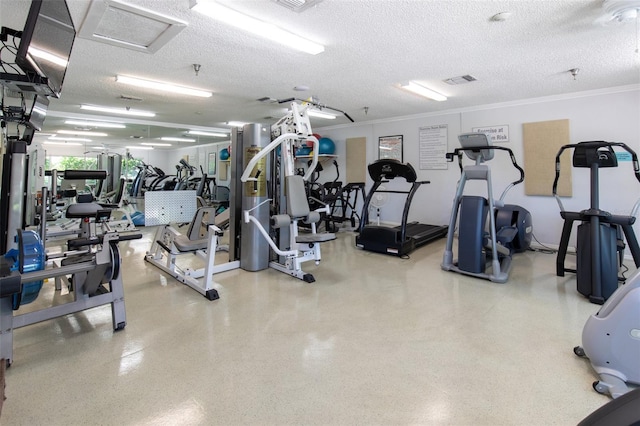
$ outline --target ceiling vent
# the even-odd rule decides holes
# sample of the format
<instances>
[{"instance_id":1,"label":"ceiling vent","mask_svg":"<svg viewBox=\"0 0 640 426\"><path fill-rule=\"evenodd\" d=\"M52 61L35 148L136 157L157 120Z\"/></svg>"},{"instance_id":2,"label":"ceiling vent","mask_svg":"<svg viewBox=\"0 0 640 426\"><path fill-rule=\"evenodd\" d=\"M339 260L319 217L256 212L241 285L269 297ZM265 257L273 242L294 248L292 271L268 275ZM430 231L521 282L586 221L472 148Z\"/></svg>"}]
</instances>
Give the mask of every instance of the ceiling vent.
<instances>
[{"instance_id":1,"label":"ceiling vent","mask_svg":"<svg viewBox=\"0 0 640 426\"><path fill-rule=\"evenodd\" d=\"M143 8L115 0L94 0L91 4L83 23L78 33L79 37L147 53L154 53L167 43L186 27L188 23Z\"/></svg>"},{"instance_id":2,"label":"ceiling vent","mask_svg":"<svg viewBox=\"0 0 640 426\"><path fill-rule=\"evenodd\" d=\"M274 2L286 8L295 12L299 13L311 7L316 5L323 0L271 0Z\"/></svg>"},{"instance_id":3,"label":"ceiling vent","mask_svg":"<svg viewBox=\"0 0 640 426\"><path fill-rule=\"evenodd\" d=\"M450 78L443 81L448 84L453 85L465 84L471 82L476 81L478 80L474 77L470 75L465 75L461 76Z\"/></svg>"},{"instance_id":4,"label":"ceiling vent","mask_svg":"<svg viewBox=\"0 0 640 426\"><path fill-rule=\"evenodd\" d=\"M140 102L144 100L141 98L129 95L125 95L123 94L119 96L120 101L121 100L129 101L133 101Z\"/></svg>"}]
</instances>

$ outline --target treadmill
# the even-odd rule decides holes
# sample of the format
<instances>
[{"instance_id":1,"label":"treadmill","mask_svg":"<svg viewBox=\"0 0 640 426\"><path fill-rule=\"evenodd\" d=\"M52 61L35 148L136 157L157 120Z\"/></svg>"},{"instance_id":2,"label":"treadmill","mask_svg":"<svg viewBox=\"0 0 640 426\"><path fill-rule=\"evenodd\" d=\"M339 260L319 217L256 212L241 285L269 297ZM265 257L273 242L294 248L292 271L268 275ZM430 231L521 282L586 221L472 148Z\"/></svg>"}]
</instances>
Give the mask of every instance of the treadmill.
<instances>
[{"instance_id":1,"label":"treadmill","mask_svg":"<svg viewBox=\"0 0 640 426\"><path fill-rule=\"evenodd\" d=\"M416 171L410 163L403 163L395 159L380 159L368 165L369 174L374 183L364 202L358 234L356 238L356 246L365 250L386 254L398 256L406 255L415 249L433 241L446 236L448 231L448 226L429 225L416 222L407 223L408 216L413 196L422 184L429 184L429 181L417 181ZM368 223L369 204L376 193L389 193L406 194L406 200L404 206L401 225L394 227L370 224ZM411 185L410 189L405 191L380 189L381 184L397 178L403 178Z\"/></svg>"}]
</instances>

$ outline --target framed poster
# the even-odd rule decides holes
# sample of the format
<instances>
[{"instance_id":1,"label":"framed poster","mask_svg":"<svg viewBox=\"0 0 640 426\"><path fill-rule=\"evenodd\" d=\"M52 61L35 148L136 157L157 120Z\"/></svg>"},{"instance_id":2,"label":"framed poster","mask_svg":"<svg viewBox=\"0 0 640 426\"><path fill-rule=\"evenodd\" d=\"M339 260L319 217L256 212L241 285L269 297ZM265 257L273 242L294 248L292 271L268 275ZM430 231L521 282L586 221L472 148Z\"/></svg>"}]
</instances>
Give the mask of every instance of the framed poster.
<instances>
[{"instance_id":1,"label":"framed poster","mask_svg":"<svg viewBox=\"0 0 640 426\"><path fill-rule=\"evenodd\" d=\"M396 159L401 162L403 161L403 135L395 135L393 136L389 136L379 137L379 159Z\"/></svg>"},{"instance_id":2,"label":"framed poster","mask_svg":"<svg viewBox=\"0 0 640 426\"><path fill-rule=\"evenodd\" d=\"M216 152L212 152L208 154L208 175L211 176L215 175L216 171Z\"/></svg>"}]
</instances>

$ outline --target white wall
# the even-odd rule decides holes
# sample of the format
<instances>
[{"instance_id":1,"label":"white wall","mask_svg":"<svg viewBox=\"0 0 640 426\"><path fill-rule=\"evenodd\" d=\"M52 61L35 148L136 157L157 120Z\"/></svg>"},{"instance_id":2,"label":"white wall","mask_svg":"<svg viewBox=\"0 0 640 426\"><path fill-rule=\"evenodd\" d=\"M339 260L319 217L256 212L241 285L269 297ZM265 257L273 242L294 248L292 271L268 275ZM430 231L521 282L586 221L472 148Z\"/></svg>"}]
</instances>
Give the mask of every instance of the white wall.
<instances>
[{"instance_id":1,"label":"white wall","mask_svg":"<svg viewBox=\"0 0 640 426\"><path fill-rule=\"evenodd\" d=\"M487 105L475 108L387 120L313 129L318 133L334 140L339 157L344 158L346 138L367 137L367 164L378 158L377 146L379 136L403 135L404 160L413 164L418 174L418 180L429 180L432 184L423 186L415 196L409 219L432 224L448 224L453 198L460 173L456 162L450 163L447 170L418 170L418 129L422 126L448 124L448 150L458 148L457 134L471 131L472 127L509 125L510 142L504 145L513 150L519 164L524 167L522 136L522 123L564 119L568 119L570 124L570 143L592 140L601 140L623 142L640 153L640 85L603 91L575 94L570 97L551 97L506 104ZM509 192L506 203L522 205L532 213L535 237L543 244L558 245L563 224L555 198L548 196L525 196L524 185L518 185ZM620 167L601 171L600 205L602 209L618 214L629 214L635 202L640 196L640 183L635 179L631 162L621 162ZM573 169L573 197L563 199L565 210L578 211L589 207L589 171L585 169ZM497 154L491 164L495 198L499 197L504 187L518 176L507 157ZM398 203L389 202L381 211L381 220L393 222L400 222L402 210ZM467 186L475 194L484 195L486 191ZM393 188L402 186L400 182L394 183ZM372 184L369 179L367 189ZM640 230L636 224L636 233Z\"/></svg>"}]
</instances>

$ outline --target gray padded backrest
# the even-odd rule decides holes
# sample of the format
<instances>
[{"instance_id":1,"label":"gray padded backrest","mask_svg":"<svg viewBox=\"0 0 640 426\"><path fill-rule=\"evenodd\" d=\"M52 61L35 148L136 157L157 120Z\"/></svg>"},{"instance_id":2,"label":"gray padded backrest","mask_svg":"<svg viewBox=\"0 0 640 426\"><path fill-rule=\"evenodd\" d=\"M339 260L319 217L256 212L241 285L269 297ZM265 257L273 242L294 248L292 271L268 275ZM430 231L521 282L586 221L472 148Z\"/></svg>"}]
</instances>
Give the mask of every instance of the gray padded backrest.
<instances>
[{"instance_id":1,"label":"gray padded backrest","mask_svg":"<svg viewBox=\"0 0 640 426\"><path fill-rule=\"evenodd\" d=\"M310 213L303 177L299 175L286 176L287 213L293 218L305 217Z\"/></svg>"},{"instance_id":2,"label":"gray padded backrest","mask_svg":"<svg viewBox=\"0 0 640 426\"><path fill-rule=\"evenodd\" d=\"M212 219L215 214L215 208L211 207L201 207L198 208L194 217L190 224L188 229L187 234L188 239L192 241L204 238L206 235L206 227L207 226L203 227L204 217L207 213L207 223L213 223Z\"/></svg>"}]
</instances>

